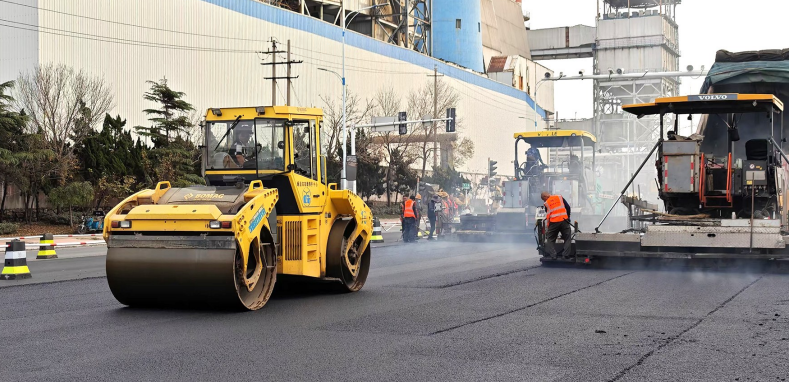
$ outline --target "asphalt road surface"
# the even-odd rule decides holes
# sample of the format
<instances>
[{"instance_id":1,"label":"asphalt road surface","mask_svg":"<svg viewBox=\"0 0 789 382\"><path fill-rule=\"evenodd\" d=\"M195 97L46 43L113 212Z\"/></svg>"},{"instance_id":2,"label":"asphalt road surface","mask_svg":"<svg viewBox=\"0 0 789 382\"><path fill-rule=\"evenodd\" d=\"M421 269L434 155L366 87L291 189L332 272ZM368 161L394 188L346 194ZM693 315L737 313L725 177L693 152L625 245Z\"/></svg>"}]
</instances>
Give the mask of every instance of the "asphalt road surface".
<instances>
[{"instance_id":1,"label":"asphalt road surface","mask_svg":"<svg viewBox=\"0 0 789 382\"><path fill-rule=\"evenodd\" d=\"M360 293L339 295L311 290L278 290L265 308L255 312L234 313L210 311L129 309L114 301L104 277L104 248L58 250L61 259L29 262L34 276L32 285L0 280L0 339L3 345L0 360L0 380L68 381L72 380L265 381L298 380L417 381L521 381L781 381L789 378L789 275L773 273L676 271L668 270L541 268L532 246L444 242L397 243L389 233L386 244L376 246L369 281Z\"/></svg>"}]
</instances>

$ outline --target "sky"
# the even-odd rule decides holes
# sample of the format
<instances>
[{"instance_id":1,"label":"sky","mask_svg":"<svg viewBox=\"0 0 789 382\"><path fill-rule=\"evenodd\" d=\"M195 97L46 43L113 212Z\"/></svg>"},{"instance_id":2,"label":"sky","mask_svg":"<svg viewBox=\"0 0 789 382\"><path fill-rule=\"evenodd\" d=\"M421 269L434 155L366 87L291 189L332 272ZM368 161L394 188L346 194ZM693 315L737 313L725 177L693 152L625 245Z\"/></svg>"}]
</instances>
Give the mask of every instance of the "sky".
<instances>
[{"instance_id":1,"label":"sky","mask_svg":"<svg viewBox=\"0 0 789 382\"><path fill-rule=\"evenodd\" d=\"M708 69L712 66L716 51L720 49L735 51L789 48L789 33L785 33L789 8L789 0L750 0L746 1L724 0L685 0L677 8L676 20L679 27L680 69L692 65L697 69L703 65ZM594 0L523 0L524 9L531 11L531 29L571 26L581 24L594 26L597 7ZM592 118L592 81L558 81L555 88L555 103L560 119ZM592 58L584 59L539 61L544 65L554 70L557 74L561 71L568 75L576 75L580 69L585 69L587 73L592 73ZM698 93L704 78L692 79L685 77L680 88L681 95Z\"/></svg>"}]
</instances>

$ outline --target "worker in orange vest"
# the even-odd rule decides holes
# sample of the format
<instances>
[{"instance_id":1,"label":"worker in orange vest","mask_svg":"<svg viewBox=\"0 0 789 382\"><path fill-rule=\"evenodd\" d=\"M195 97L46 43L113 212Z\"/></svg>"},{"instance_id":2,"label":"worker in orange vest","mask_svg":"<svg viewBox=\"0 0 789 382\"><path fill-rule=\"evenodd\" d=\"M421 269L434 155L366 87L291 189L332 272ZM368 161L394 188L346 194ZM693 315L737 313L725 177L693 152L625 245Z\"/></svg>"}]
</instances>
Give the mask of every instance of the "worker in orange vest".
<instances>
[{"instance_id":1,"label":"worker in orange vest","mask_svg":"<svg viewBox=\"0 0 789 382\"><path fill-rule=\"evenodd\" d=\"M409 198L404 201L403 214L403 238L404 242L414 242L416 239L416 233L415 229L416 223L416 213L415 209L416 207L415 198L412 194Z\"/></svg>"},{"instance_id":2,"label":"worker in orange vest","mask_svg":"<svg viewBox=\"0 0 789 382\"><path fill-rule=\"evenodd\" d=\"M564 242L563 251L563 258L570 259L569 252L570 254L572 229L569 219L571 210L569 205L561 195L552 195L547 192L542 192L541 195L547 213L545 219L547 225L546 236L546 243L544 246L544 250L550 257L555 259L557 255L554 245L560 232Z\"/></svg>"}]
</instances>

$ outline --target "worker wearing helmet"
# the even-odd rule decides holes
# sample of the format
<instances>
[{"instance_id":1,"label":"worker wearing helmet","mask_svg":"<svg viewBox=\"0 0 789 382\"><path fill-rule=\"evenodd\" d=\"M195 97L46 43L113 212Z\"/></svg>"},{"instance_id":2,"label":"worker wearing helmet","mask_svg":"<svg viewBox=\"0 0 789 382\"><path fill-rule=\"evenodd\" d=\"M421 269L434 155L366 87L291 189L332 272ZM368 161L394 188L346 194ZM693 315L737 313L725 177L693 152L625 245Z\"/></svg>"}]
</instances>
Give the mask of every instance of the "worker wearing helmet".
<instances>
[{"instance_id":1,"label":"worker wearing helmet","mask_svg":"<svg viewBox=\"0 0 789 382\"><path fill-rule=\"evenodd\" d=\"M547 213L545 220L547 225L546 236L546 242L544 246L544 250L551 258L555 259L557 255L554 245L560 233L564 242L563 251L563 258L570 259L569 252L570 254L572 229L569 219L571 210L569 205L565 199L560 195L552 195L548 192L543 191L541 195Z\"/></svg>"},{"instance_id":2,"label":"worker wearing helmet","mask_svg":"<svg viewBox=\"0 0 789 382\"><path fill-rule=\"evenodd\" d=\"M249 159L254 157L253 143L251 139L252 137L252 126L245 124L239 124L234 130L234 140L229 151L232 158L236 165L240 167L244 167L244 165Z\"/></svg>"}]
</instances>

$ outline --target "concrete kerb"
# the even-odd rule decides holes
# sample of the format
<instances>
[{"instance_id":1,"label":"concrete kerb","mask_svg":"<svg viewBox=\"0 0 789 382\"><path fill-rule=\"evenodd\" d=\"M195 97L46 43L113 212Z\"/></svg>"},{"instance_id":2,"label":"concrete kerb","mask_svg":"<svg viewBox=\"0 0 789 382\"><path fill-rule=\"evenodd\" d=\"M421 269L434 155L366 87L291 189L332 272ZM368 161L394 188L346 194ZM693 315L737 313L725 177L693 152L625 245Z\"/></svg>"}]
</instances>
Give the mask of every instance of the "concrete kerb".
<instances>
[{"instance_id":1,"label":"concrete kerb","mask_svg":"<svg viewBox=\"0 0 789 382\"><path fill-rule=\"evenodd\" d=\"M40 252L41 248L45 246L50 247L51 245L53 253L56 247L84 247L103 246L107 243L103 240L96 240L94 241L70 242L59 242L55 241L54 243L42 245L40 242L26 242L26 250L37 250ZM1 248L5 246L0 245ZM37 259L41 259L38 256Z\"/></svg>"}]
</instances>

